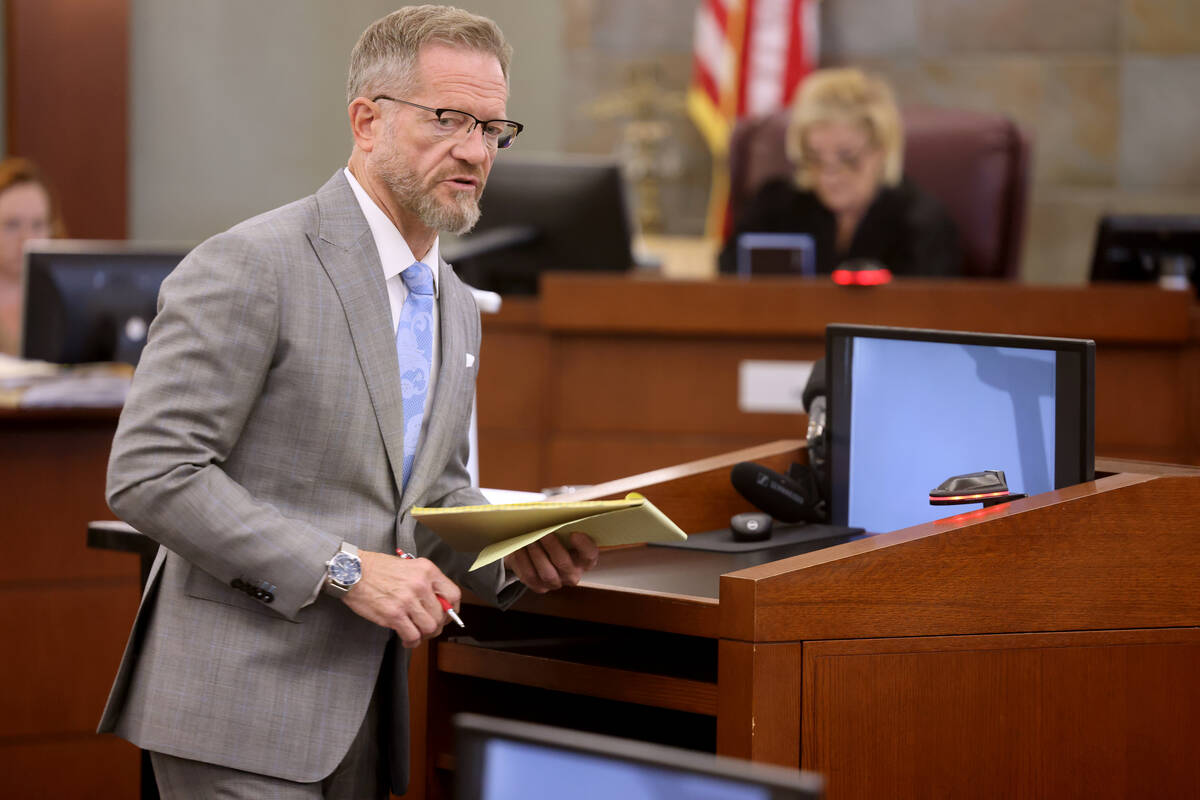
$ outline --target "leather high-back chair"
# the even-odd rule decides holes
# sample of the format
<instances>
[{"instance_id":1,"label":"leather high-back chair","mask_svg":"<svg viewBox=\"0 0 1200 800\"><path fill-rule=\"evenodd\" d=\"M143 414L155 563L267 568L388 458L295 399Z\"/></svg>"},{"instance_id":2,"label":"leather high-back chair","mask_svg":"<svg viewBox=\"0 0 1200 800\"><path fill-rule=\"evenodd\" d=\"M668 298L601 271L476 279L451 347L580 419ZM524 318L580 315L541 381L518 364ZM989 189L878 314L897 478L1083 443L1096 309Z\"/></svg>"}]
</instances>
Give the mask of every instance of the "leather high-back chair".
<instances>
[{"instance_id":1,"label":"leather high-back chair","mask_svg":"<svg viewBox=\"0 0 1200 800\"><path fill-rule=\"evenodd\" d=\"M1031 140L1005 115L964 110L914 107L901 110L905 128L904 173L942 203L958 228L964 261L964 274L972 277L1013 278L1017 276L1028 202ZM739 120L732 134L729 155L731 175L730 197L731 219L736 220L741 208L763 182L770 178L791 176L793 169L786 157L786 132L791 110L786 109L764 116Z\"/></svg>"}]
</instances>

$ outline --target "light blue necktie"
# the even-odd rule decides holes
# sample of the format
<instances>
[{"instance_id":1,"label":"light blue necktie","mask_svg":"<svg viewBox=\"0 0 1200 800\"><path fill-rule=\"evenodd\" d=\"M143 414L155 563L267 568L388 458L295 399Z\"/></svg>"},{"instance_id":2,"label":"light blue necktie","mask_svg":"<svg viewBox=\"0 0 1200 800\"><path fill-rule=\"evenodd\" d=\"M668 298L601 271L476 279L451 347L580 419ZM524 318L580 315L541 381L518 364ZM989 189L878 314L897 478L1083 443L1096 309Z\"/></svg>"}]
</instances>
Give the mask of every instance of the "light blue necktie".
<instances>
[{"instance_id":1,"label":"light blue necktie","mask_svg":"<svg viewBox=\"0 0 1200 800\"><path fill-rule=\"evenodd\" d=\"M400 274L409 293L402 306L396 335L396 345L401 381L403 414L405 419L402 480L406 487L411 471L421 431L426 397L428 393L432 360L433 284L432 272L426 264L416 261Z\"/></svg>"}]
</instances>

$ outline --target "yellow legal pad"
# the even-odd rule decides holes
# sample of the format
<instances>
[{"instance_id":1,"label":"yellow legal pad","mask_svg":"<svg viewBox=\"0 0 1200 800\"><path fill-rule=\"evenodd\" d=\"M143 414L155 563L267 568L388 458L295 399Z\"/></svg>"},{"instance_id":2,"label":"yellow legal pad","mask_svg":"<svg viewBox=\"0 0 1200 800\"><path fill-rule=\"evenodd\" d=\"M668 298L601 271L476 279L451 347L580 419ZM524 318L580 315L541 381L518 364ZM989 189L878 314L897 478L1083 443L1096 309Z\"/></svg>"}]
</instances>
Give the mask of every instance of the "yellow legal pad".
<instances>
[{"instance_id":1,"label":"yellow legal pad","mask_svg":"<svg viewBox=\"0 0 1200 800\"><path fill-rule=\"evenodd\" d=\"M458 551L480 553L470 569L474 570L493 562L552 533L556 534L565 542L571 532L579 531L589 535L600 547L659 541L685 540L687 535L647 499L635 492L623 499L571 502L544 502L438 508L414 507L411 512L414 518L431 529Z\"/></svg>"}]
</instances>

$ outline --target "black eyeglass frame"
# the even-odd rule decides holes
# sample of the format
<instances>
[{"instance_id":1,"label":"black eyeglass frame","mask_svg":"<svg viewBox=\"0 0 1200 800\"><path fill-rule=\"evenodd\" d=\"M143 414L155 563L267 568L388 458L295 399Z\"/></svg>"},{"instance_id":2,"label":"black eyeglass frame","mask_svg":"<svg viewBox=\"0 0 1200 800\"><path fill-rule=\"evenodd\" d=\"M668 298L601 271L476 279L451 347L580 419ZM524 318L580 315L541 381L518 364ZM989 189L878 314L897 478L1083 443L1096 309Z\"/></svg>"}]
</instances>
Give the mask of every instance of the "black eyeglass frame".
<instances>
[{"instance_id":1,"label":"black eyeglass frame","mask_svg":"<svg viewBox=\"0 0 1200 800\"><path fill-rule=\"evenodd\" d=\"M451 108L435 108L429 107L409 101L384 95L377 95L371 100L376 103L382 100L386 100L411 106L432 113L440 120L444 113L451 113L460 114L475 121L467 131L468 137L478 125L482 125L485 132L491 123L504 123L514 126L516 132L502 145L498 137L496 145L497 149L504 149L509 148L523 130L524 125L513 120L503 119L494 119L482 120L469 112Z\"/></svg>"}]
</instances>

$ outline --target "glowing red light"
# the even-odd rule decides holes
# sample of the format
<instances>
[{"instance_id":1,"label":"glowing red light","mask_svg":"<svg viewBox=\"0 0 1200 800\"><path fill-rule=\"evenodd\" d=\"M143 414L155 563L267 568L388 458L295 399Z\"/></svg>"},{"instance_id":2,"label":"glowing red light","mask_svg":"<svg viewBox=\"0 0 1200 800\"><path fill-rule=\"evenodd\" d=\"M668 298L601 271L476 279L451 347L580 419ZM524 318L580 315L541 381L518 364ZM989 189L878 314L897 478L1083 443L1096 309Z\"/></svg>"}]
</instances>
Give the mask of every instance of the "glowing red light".
<instances>
[{"instance_id":1,"label":"glowing red light","mask_svg":"<svg viewBox=\"0 0 1200 800\"><path fill-rule=\"evenodd\" d=\"M998 491L994 492L968 495L946 496L944 497L930 495L931 501L946 502L964 502L995 497L1007 496L1009 491Z\"/></svg>"},{"instance_id":2,"label":"glowing red light","mask_svg":"<svg viewBox=\"0 0 1200 800\"><path fill-rule=\"evenodd\" d=\"M872 286L885 284L891 281L892 277L890 270L883 268L866 270L836 269L832 272L831 277L836 284L844 286Z\"/></svg>"}]
</instances>

